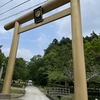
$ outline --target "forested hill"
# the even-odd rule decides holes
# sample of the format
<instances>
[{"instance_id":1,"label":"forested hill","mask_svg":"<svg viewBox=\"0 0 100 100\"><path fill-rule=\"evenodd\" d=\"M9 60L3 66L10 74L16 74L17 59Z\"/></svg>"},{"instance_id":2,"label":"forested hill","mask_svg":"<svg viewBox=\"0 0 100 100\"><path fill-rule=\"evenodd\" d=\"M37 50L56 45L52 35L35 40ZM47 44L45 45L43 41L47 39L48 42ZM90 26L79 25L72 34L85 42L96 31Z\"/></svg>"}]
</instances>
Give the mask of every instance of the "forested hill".
<instances>
[{"instance_id":1,"label":"forested hill","mask_svg":"<svg viewBox=\"0 0 100 100\"><path fill-rule=\"evenodd\" d=\"M53 40L50 44L47 49L44 50L44 56L42 57L41 55L33 56L29 64L31 76L33 73L33 76L31 77L36 83L41 84L59 83L61 83L65 82L65 84L69 82L73 82L73 67L72 50L72 40L70 38L66 38L64 37L59 41L56 39ZM87 81L94 81L99 82L100 80L100 35L98 35L94 32L92 32L90 36L87 36L83 38L84 46L85 55L85 59L87 75ZM36 62L33 64L31 63ZM38 76L38 80L37 78Z\"/></svg>"},{"instance_id":2,"label":"forested hill","mask_svg":"<svg viewBox=\"0 0 100 100\"><path fill-rule=\"evenodd\" d=\"M70 38L66 38L64 37L59 41L56 39L53 40L50 44L47 49L44 50L44 54L43 56L39 55L36 55L31 58L30 62L26 63L24 59L20 58L18 58L16 59L15 68L13 79L18 79L20 75L22 80L32 79L33 80L35 84L41 85L45 85L60 84L64 83L64 85L67 85L69 83L73 83L73 67L72 50L72 41ZM90 36L87 36L83 38L84 45L85 59L86 66L87 78L87 82L90 81L100 82L100 35L98 35L94 32L92 32ZM24 69L26 70L21 70ZM0 53L2 53L1 51Z\"/></svg>"}]
</instances>

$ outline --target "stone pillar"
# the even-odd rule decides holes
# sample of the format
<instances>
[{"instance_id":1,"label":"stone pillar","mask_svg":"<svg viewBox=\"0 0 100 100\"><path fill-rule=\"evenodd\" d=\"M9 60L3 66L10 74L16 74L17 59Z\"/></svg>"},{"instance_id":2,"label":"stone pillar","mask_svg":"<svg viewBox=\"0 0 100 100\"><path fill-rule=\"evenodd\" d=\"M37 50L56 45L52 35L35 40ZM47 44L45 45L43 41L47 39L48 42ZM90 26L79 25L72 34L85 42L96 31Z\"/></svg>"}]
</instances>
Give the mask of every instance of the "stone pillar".
<instances>
[{"instance_id":1,"label":"stone pillar","mask_svg":"<svg viewBox=\"0 0 100 100\"><path fill-rule=\"evenodd\" d=\"M75 99L73 100L88 100L87 90L86 75L85 65L84 56L83 40L82 35L82 30L81 21L80 6L80 0L71 0L71 11L72 27L72 42L73 54L73 58L74 74L74 93L75 97L74 95Z\"/></svg>"},{"instance_id":2,"label":"stone pillar","mask_svg":"<svg viewBox=\"0 0 100 100\"><path fill-rule=\"evenodd\" d=\"M4 67L1 67L0 72L0 80L2 78L3 68Z\"/></svg>"},{"instance_id":3,"label":"stone pillar","mask_svg":"<svg viewBox=\"0 0 100 100\"><path fill-rule=\"evenodd\" d=\"M2 94L9 94L10 93L10 89L12 81L13 72L14 70L14 66L16 55L18 45L19 37L19 33L18 35L19 29L19 23L17 22L15 22L15 26L13 38L10 52L8 63L7 67L6 72L5 78L3 86Z\"/></svg>"}]
</instances>

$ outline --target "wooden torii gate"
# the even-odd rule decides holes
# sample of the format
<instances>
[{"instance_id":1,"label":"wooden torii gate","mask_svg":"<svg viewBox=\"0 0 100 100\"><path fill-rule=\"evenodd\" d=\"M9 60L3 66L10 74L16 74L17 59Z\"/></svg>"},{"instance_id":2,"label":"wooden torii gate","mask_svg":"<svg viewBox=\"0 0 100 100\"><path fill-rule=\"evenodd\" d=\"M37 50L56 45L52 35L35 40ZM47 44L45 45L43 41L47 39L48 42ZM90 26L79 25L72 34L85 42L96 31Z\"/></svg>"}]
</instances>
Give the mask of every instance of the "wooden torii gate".
<instances>
[{"instance_id":1,"label":"wooden torii gate","mask_svg":"<svg viewBox=\"0 0 100 100\"><path fill-rule=\"evenodd\" d=\"M84 56L84 50L83 46L82 31L81 22L80 5L80 0L49 0L49 1L41 6L42 10L42 14L41 11L36 10L38 12L34 13L35 10L30 12L22 16L7 24L3 27L7 30L11 30L10 29L14 28L14 33L11 48L8 63L5 78L3 87L2 94L5 95L9 94L11 85L12 79L13 74L14 66L16 55L18 44L20 33L27 31L48 23L64 17L70 15L71 15L72 27L72 42L73 54L73 58L74 76L74 88L75 100L88 100L87 90L86 75L85 67ZM63 5L69 3L70 3L70 7L62 11L52 15L46 18L45 18L39 22L34 23L26 26L25 27L21 27L21 25L30 20L35 19L36 21L36 17L40 17L39 16L41 17L41 15L46 13L59 7ZM35 15L36 13L36 16Z\"/></svg>"}]
</instances>

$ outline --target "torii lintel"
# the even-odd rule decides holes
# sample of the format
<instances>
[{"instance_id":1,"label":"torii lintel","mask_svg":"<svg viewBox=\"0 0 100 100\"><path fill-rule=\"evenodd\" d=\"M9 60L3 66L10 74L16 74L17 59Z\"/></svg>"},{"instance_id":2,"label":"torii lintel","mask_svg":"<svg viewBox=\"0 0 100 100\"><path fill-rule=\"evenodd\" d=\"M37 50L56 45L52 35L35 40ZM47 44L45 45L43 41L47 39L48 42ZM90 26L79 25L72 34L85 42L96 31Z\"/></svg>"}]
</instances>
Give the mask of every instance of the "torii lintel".
<instances>
[{"instance_id":1,"label":"torii lintel","mask_svg":"<svg viewBox=\"0 0 100 100\"><path fill-rule=\"evenodd\" d=\"M49 1L41 6L43 10L43 14L44 14L52 10L54 10L54 9L59 7L70 2L70 0L49 0ZM33 10L24 15L14 20L15 21L10 22L3 27L7 30L14 28L15 24L15 22L19 22L17 23L22 24L33 19L34 18L33 11Z\"/></svg>"}]
</instances>

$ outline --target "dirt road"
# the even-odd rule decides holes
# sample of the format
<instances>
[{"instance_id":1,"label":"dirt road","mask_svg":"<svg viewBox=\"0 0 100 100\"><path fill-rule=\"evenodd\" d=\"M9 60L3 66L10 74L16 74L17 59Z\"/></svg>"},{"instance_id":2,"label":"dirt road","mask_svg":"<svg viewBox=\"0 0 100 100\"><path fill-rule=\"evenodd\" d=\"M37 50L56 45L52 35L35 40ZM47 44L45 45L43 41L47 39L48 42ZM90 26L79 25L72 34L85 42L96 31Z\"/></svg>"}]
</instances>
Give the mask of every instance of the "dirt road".
<instances>
[{"instance_id":1,"label":"dirt road","mask_svg":"<svg viewBox=\"0 0 100 100\"><path fill-rule=\"evenodd\" d=\"M25 89L26 93L23 97L19 98L19 100L51 100L49 99L37 88L33 86L27 86ZM17 100L18 100L18 99L17 98Z\"/></svg>"}]
</instances>

